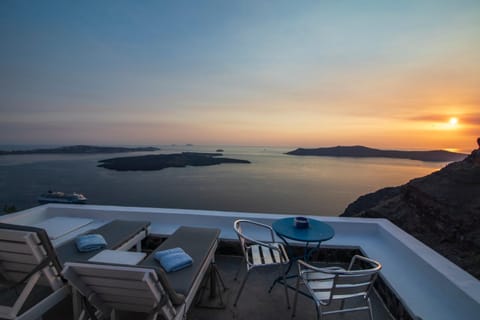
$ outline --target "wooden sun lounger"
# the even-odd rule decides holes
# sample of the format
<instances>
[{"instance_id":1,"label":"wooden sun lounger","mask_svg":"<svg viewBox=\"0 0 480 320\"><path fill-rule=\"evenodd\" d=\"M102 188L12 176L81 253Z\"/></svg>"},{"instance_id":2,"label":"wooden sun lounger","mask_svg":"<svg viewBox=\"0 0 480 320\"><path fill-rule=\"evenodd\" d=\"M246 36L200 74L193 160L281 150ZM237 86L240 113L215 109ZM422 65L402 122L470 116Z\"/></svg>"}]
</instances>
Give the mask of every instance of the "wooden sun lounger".
<instances>
[{"instance_id":1,"label":"wooden sun lounger","mask_svg":"<svg viewBox=\"0 0 480 320\"><path fill-rule=\"evenodd\" d=\"M148 234L148 229L151 222L145 221L136 221L114 220L109 223L96 229L87 232L87 234L101 234L105 239L107 243L107 247L104 249L121 250L128 250L136 246L139 250L141 240L145 238ZM74 238L73 239L56 248L57 254L61 263L76 261L86 261L98 253L98 251L88 252L81 252L77 250Z\"/></svg>"},{"instance_id":2,"label":"wooden sun lounger","mask_svg":"<svg viewBox=\"0 0 480 320\"><path fill-rule=\"evenodd\" d=\"M148 313L150 319L156 319L160 317L167 319L184 319L189 308L207 271L214 260L220 229L181 227L155 250L157 251L176 247L180 247L193 258L193 265L182 270L166 274L152 254L139 265L133 266L107 264L103 263L66 263L62 273L72 286L82 294L88 302L96 308L96 312L106 317L115 318L116 310L124 310ZM85 308L80 314L79 319L90 318L89 308Z\"/></svg>"},{"instance_id":3,"label":"wooden sun lounger","mask_svg":"<svg viewBox=\"0 0 480 320\"><path fill-rule=\"evenodd\" d=\"M73 239L57 248L53 247L45 230L36 227L5 224L0 224L0 318L25 320L38 318L70 293L70 289L60 275L63 264L68 261L86 261L99 251L82 253L77 250ZM115 220L105 225L88 233L102 233L108 244L107 249L126 250L139 244L141 240L147 236L150 222ZM41 301L33 300L33 291L39 289L40 285L49 287L48 293L41 292L44 297ZM33 301L33 307L29 305L29 301Z\"/></svg>"},{"instance_id":4,"label":"wooden sun lounger","mask_svg":"<svg viewBox=\"0 0 480 320\"><path fill-rule=\"evenodd\" d=\"M0 224L0 271L4 278L0 287L0 318L13 319L35 319L63 299L69 294L69 290L60 275L61 266L46 232L42 229L31 227ZM26 311L27 302L33 289L38 284L41 277L51 289L49 294L42 300Z\"/></svg>"}]
</instances>

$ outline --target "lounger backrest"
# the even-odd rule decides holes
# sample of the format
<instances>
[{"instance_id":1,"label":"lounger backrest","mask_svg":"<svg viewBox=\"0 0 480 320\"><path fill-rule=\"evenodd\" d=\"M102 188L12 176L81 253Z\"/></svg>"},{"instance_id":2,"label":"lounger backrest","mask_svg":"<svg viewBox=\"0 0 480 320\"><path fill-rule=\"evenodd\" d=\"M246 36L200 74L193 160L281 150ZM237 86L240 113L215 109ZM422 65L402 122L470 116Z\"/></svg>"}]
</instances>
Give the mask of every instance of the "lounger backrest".
<instances>
[{"instance_id":1,"label":"lounger backrest","mask_svg":"<svg viewBox=\"0 0 480 320\"><path fill-rule=\"evenodd\" d=\"M49 258L49 264L41 270L41 274L44 275L46 280L53 290L56 290L62 286L63 282L60 277L60 269L57 261L51 246L50 241L42 229L28 227L7 225L8 224L0 224L0 268L3 276L8 280L15 283L23 279L40 264Z\"/></svg>"},{"instance_id":2,"label":"lounger backrest","mask_svg":"<svg viewBox=\"0 0 480 320\"><path fill-rule=\"evenodd\" d=\"M83 263L66 263L63 271L63 275L70 283L75 288L92 304L97 308L101 310L104 315L110 315L111 309L150 313L160 312L167 319L172 318L176 313L165 291L162 287L154 270L153 269L103 264Z\"/></svg>"}]
</instances>

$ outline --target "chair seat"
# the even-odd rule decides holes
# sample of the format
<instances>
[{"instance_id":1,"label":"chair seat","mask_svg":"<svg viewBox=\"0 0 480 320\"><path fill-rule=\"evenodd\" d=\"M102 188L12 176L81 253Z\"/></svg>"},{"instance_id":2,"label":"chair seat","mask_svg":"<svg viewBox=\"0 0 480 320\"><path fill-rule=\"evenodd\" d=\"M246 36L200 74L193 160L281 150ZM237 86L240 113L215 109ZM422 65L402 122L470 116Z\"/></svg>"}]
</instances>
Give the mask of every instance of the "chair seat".
<instances>
[{"instance_id":1,"label":"chair seat","mask_svg":"<svg viewBox=\"0 0 480 320\"><path fill-rule=\"evenodd\" d=\"M275 264L288 263L288 257L282 254L277 251L264 246L258 245L250 245L248 252L249 257L249 261L248 261L251 266L255 266L270 265ZM278 243L271 243L269 244L280 249L280 252L284 252L283 244ZM280 256L283 255L283 257Z\"/></svg>"},{"instance_id":2,"label":"chair seat","mask_svg":"<svg viewBox=\"0 0 480 320\"><path fill-rule=\"evenodd\" d=\"M314 294L315 297L321 304L326 305L329 303L330 295L331 291L315 291ZM366 295L363 293L358 293L356 294L352 294L334 295L332 296L332 300L342 300L349 299L357 297L360 297Z\"/></svg>"}]
</instances>

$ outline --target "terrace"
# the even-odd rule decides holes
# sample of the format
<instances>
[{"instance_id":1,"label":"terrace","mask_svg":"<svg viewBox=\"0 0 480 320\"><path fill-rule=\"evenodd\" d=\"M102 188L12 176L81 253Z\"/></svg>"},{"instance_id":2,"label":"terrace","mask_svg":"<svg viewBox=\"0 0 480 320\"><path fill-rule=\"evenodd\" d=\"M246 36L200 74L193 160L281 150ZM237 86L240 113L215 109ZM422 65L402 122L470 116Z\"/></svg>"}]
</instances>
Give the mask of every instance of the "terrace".
<instances>
[{"instance_id":1,"label":"terrace","mask_svg":"<svg viewBox=\"0 0 480 320\"><path fill-rule=\"evenodd\" d=\"M373 298L374 319L389 319L393 318L404 319L476 319L480 311L480 282L440 255L384 219L365 219L311 216L329 224L335 231L335 237L323 243L317 257L320 262L344 262L343 256L356 251L381 262L383 266ZM76 235L115 219L130 220L146 220L151 222L150 238L166 238L180 226L213 227L221 229L221 243L216 255L217 264L228 289L222 296L227 305L224 309L207 309L194 307L189 311L188 319L266 319L270 318L289 319L290 313L285 306L283 292L278 286L268 295L268 287L275 275L260 271L254 272L247 285L237 308L232 307L233 297L239 282L233 282L233 276L239 264L237 237L232 228L234 221L239 218L250 219L269 224L286 215L169 209L83 205L66 205L50 204L0 217L0 222L23 225L33 225L53 217L72 217L92 219L92 223L53 240L53 244L59 244ZM312 318L315 314L314 304L306 298L300 298L296 319ZM68 299L46 315L44 319L69 318L71 313L71 304ZM360 314L347 317L338 317L338 319L368 319L367 314Z\"/></svg>"}]
</instances>

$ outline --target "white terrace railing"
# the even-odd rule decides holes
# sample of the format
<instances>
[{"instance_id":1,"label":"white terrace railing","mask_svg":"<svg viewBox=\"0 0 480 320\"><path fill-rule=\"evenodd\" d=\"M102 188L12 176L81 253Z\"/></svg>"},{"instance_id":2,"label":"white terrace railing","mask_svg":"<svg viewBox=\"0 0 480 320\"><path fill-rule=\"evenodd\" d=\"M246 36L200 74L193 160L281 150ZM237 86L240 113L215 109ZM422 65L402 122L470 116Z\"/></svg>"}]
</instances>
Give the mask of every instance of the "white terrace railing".
<instances>
[{"instance_id":1,"label":"white terrace railing","mask_svg":"<svg viewBox=\"0 0 480 320\"><path fill-rule=\"evenodd\" d=\"M371 219L309 216L329 224L335 229L335 236L329 241L322 243L322 247L341 248L358 248L367 256L381 262L383 266L381 273L382 278L399 299L413 318L422 319L448 320L457 319L479 319L480 311L480 282L469 274L385 219ZM60 242L72 237L88 228L95 227L113 219L136 220L147 220L151 222L151 234L165 236L171 234L180 225L212 227L221 228L221 239L236 240L236 235L233 230L233 222L239 218L256 220L268 224L287 215L211 211L109 206L48 204L5 216L0 216L0 222L32 225L53 217L77 217L93 219L93 223L72 232L66 237L54 240Z\"/></svg>"}]
</instances>

